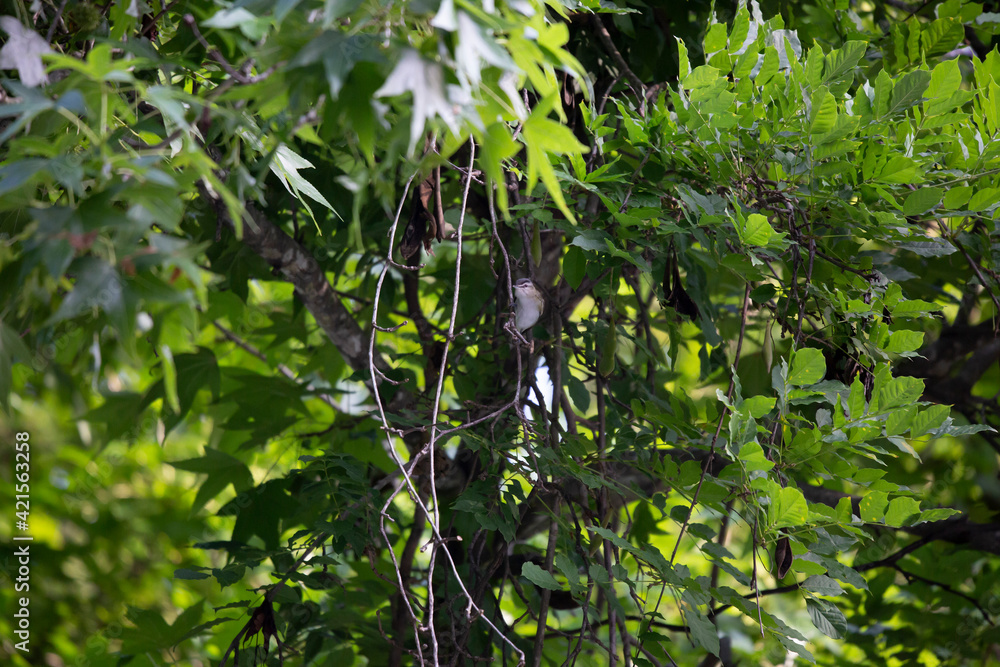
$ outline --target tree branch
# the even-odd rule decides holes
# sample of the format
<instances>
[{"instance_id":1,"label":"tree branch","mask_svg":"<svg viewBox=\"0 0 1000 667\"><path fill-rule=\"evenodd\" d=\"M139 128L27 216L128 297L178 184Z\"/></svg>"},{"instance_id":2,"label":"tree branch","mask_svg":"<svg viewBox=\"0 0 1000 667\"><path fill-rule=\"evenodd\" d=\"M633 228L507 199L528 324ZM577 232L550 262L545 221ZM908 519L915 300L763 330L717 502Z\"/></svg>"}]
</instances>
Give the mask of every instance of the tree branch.
<instances>
[{"instance_id":1,"label":"tree branch","mask_svg":"<svg viewBox=\"0 0 1000 667\"><path fill-rule=\"evenodd\" d=\"M632 85L636 88L641 100L645 101L644 93L646 86L630 68L625 60L615 45L610 34L598 14L591 15L591 22L598 37L604 47L622 72Z\"/></svg>"}]
</instances>

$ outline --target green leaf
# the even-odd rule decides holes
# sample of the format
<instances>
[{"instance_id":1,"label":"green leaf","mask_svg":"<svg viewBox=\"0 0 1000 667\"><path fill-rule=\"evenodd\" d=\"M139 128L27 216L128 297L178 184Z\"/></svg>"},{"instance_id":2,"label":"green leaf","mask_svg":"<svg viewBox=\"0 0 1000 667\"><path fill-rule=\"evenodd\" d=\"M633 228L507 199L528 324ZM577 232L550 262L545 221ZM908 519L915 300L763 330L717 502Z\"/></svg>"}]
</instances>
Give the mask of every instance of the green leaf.
<instances>
[{"instance_id":1,"label":"green leaf","mask_svg":"<svg viewBox=\"0 0 1000 667\"><path fill-rule=\"evenodd\" d=\"M809 577L803 581L801 585L803 589L822 595L836 596L843 594L843 589L837 581L825 575L815 575Z\"/></svg>"},{"instance_id":2,"label":"green leaf","mask_svg":"<svg viewBox=\"0 0 1000 667\"><path fill-rule=\"evenodd\" d=\"M872 110L876 118L880 118L884 116L889 112L890 104L890 97L892 94L894 84L885 69L881 69L876 79L874 89L874 98L872 102Z\"/></svg>"},{"instance_id":3,"label":"green leaf","mask_svg":"<svg viewBox=\"0 0 1000 667\"><path fill-rule=\"evenodd\" d=\"M480 163L492 183L504 184L505 180L505 173L504 165L505 161L517 154L520 145L512 139L510 130L504 123L495 122L487 127L480 143ZM506 187L496 187L497 201L506 216L508 209L508 193Z\"/></svg>"},{"instance_id":4,"label":"green leaf","mask_svg":"<svg viewBox=\"0 0 1000 667\"><path fill-rule=\"evenodd\" d=\"M212 574L219 583L222 588L226 588L239 582L245 574L246 568L246 564L237 562L231 563L223 568L212 568Z\"/></svg>"},{"instance_id":5,"label":"green leaf","mask_svg":"<svg viewBox=\"0 0 1000 667\"><path fill-rule=\"evenodd\" d=\"M852 523L853 511L853 505L850 497L842 497L838 502L836 509L838 519L841 523L848 524Z\"/></svg>"},{"instance_id":6,"label":"green leaf","mask_svg":"<svg viewBox=\"0 0 1000 667\"><path fill-rule=\"evenodd\" d=\"M288 477L266 481L226 504L220 511L223 516L235 514L236 518L231 537L233 541L249 542L254 536L261 538L266 549L277 549L280 542L280 526L286 517L293 515L299 506L298 501L290 497L286 487L291 483ZM360 543L355 548L364 548Z\"/></svg>"},{"instance_id":7,"label":"green leaf","mask_svg":"<svg viewBox=\"0 0 1000 667\"><path fill-rule=\"evenodd\" d=\"M927 188L919 188L908 196L903 204L903 214L909 216L917 216L929 211L938 205L944 193L944 189L937 187L931 187Z\"/></svg>"},{"instance_id":8,"label":"green leaf","mask_svg":"<svg viewBox=\"0 0 1000 667\"><path fill-rule=\"evenodd\" d=\"M186 94L180 89L169 86L157 86L146 88L145 96L148 102L157 108L170 123L179 128L190 131L190 126L187 115L195 103L194 98Z\"/></svg>"},{"instance_id":9,"label":"green leaf","mask_svg":"<svg viewBox=\"0 0 1000 667\"><path fill-rule=\"evenodd\" d=\"M243 8L221 9L209 18L201 22L201 26L214 28L225 29L241 26L243 23L256 21L258 17L247 10Z\"/></svg>"},{"instance_id":10,"label":"green leaf","mask_svg":"<svg viewBox=\"0 0 1000 667\"><path fill-rule=\"evenodd\" d=\"M684 82L691 72L688 55L688 51L684 42L681 38L675 37L678 49L678 81Z\"/></svg>"},{"instance_id":11,"label":"green leaf","mask_svg":"<svg viewBox=\"0 0 1000 667\"><path fill-rule=\"evenodd\" d=\"M797 526L804 524L808 517L808 507L805 499L801 491L794 487L786 487L770 497L771 503L768 507L768 524L772 529L777 528Z\"/></svg>"},{"instance_id":12,"label":"green leaf","mask_svg":"<svg viewBox=\"0 0 1000 667\"><path fill-rule=\"evenodd\" d=\"M684 87L690 89L695 89L712 86L719 80L720 74L719 69L706 65L702 65L695 69L686 77L682 81Z\"/></svg>"},{"instance_id":13,"label":"green leaf","mask_svg":"<svg viewBox=\"0 0 1000 667\"><path fill-rule=\"evenodd\" d=\"M822 86L813 93L811 100L811 112L809 128L809 133L814 137L820 137L832 131L836 124L838 116L837 111L837 102L826 86Z\"/></svg>"},{"instance_id":14,"label":"green leaf","mask_svg":"<svg viewBox=\"0 0 1000 667\"><path fill-rule=\"evenodd\" d=\"M588 526L587 529L595 533L604 539L608 540L617 547L634 553L638 552L638 548L633 545L621 536L608 529L594 526Z\"/></svg>"},{"instance_id":15,"label":"green leaf","mask_svg":"<svg viewBox=\"0 0 1000 667\"><path fill-rule=\"evenodd\" d=\"M174 579L191 580L197 580L210 578L210 575L204 572L187 568L174 569Z\"/></svg>"},{"instance_id":16,"label":"green leaf","mask_svg":"<svg viewBox=\"0 0 1000 667\"><path fill-rule=\"evenodd\" d=\"M31 355L27 347L16 332L0 320L0 407L9 414L9 401L12 388L12 370L14 362L30 363Z\"/></svg>"},{"instance_id":17,"label":"green leaf","mask_svg":"<svg viewBox=\"0 0 1000 667\"><path fill-rule=\"evenodd\" d=\"M563 275L570 286L574 289L578 288L586 274L586 258L579 247L571 245L567 249L562 260Z\"/></svg>"},{"instance_id":18,"label":"green leaf","mask_svg":"<svg viewBox=\"0 0 1000 667\"><path fill-rule=\"evenodd\" d=\"M576 564L564 553L557 553L554 559L554 563L561 573L567 580L571 591L575 594L580 594L584 593L586 589L579 581L580 575ZM541 571L546 574L544 570Z\"/></svg>"},{"instance_id":19,"label":"green leaf","mask_svg":"<svg viewBox=\"0 0 1000 667\"><path fill-rule=\"evenodd\" d=\"M852 40L847 42L839 49L835 49L826 55L823 78L823 82L828 84L848 75L856 66L867 50L867 42Z\"/></svg>"},{"instance_id":20,"label":"green leaf","mask_svg":"<svg viewBox=\"0 0 1000 667\"><path fill-rule=\"evenodd\" d=\"M764 56L755 81L758 86L763 86L769 82L778 72L781 58L778 54L777 49L773 46L767 46L764 51Z\"/></svg>"},{"instance_id":21,"label":"green leaf","mask_svg":"<svg viewBox=\"0 0 1000 667\"><path fill-rule=\"evenodd\" d=\"M727 40L727 26L723 23L715 23L709 27L703 42L705 55L712 54L725 48Z\"/></svg>"},{"instance_id":22,"label":"green leaf","mask_svg":"<svg viewBox=\"0 0 1000 667\"><path fill-rule=\"evenodd\" d=\"M887 493L878 491L870 491L860 500L861 520L867 523L878 523L882 522L888 502L888 497Z\"/></svg>"},{"instance_id":23,"label":"green leaf","mask_svg":"<svg viewBox=\"0 0 1000 667\"><path fill-rule=\"evenodd\" d=\"M924 104L924 114L928 116L948 112L955 108L953 95L959 90L962 78L957 59L952 59L940 63L934 67L926 93L927 100Z\"/></svg>"},{"instance_id":24,"label":"green leaf","mask_svg":"<svg viewBox=\"0 0 1000 667\"><path fill-rule=\"evenodd\" d=\"M195 395L200 389L208 389L214 398L218 398L221 389L219 368L214 352L201 346L195 353L186 353L178 355L175 360L178 378L178 392L180 400L181 411L185 413L192 403Z\"/></svg>"},{"instance_id":25,"label":"green leaf","mask_svg":"<svg viewBox=\"0 0 1000 667\"><path fill-rule=\"evenodd\" d=\"M917 162L911 158L901 155L895 155L890 158L881 169L876 180L882 183L897 184L909 184L921 181L920 176L919 166ZM879 192L888 200L893 203L895 202L888 193Z\"/></svg>"},{"instance_id":26,"label":"green leaf","mask_svg":"<svg viewBox=\"0 0 1000 667\"><path fill-rule=\"evenodd\" d=\"M684 604L684 618L691 632L691 639L699 646L713 655L719 655L720 645L717 628L697 607L691 604Z\"/></svg>"},{"instance_id":27,"label":"green leaf","mask_svg":"<svg viewBox=\"0 0 1000 667\"><path fill-rule=\"evenodd\" d=\"M754 396L743 401L741 408L746 410L754 419L760 419L768 413L774 408L776 401L776 397Z\"/></svg>"},{"instance_id":28,"label":"green leaf","mask_svg":"<svg viewBox=\"0 0 1000 667\"><path fill-rule=\"evenodd\" d=\"M912 421L916 414L917 407L913 405L897 408L890 413L886 421L885 429L886 435L898 435L910 428Z\"/></svg>"},{"instance_id":29,"label":"green leaf","mask_svg":"<svg viewBox=\"0 0 1000 667\"><path fill-rule=\"evenodd\" d=\"M803 558L794 558L792 565L792 571L811 576L820 575L826 572L826 568L819 564L806 560Z\"/></svg>"},{"instance_id":30,"label":"green leaf","mask_svg":"<svg viewBox=\"0 0 1000 667\"><path fill-rule=\"evenodd\" d=\"M920 34L921 42L925 57L929 60L945 54L954 49L964 40L964 30L961 19L955 18L940 18L923 27Z\"/></svg>"},{"instance_id":31,"label":"green leaf","mask_svg":"<svg viewBox=\"0 0 1000 667\"><path fill-rule=\"evenodd\" d=\"M102 309L112 315L123 314L123 284L116 270L104 261L96 257L83 257L73 262L68 271L76 277L74 288L63 300L56 312L45 322L45 326L50 326L64 320L74 318L91 311Z\"/></svg>"},{"instance_id":32,"label":"green leaf","mask_svg":"<svg viewBox=\"0 0 1000 667\"><path fill-rule=\"evenodd\" d=\"M552 574L544 570L533 563L529 562L525 562L522 567L521 575L538 587L554 591L558 591L563 590L563 586L556 580Z\"/></svg>"},{"instance_id":33,"label":"green leaf","mask_svg":"<svg viewBox=\"0 0 1000 667\"><path fill-rule=\"evenodd\" d=\"M933 405L920 411L914 418L910 428L911 437L916 438L935 430L941 426L950 413L950 407L946 405Z\"/></svg>"},{"instance_id":34,"label":"green leaf","mask_svg":"<svg viewBox=\"0 0 1000 667\"><path fill-rule=\"evenodd\" d=\"M774 468L774 463L767 459L760 444L756 442L749 442L741 447L738 457L748 471L766 471Z\"/></svg>"},{"instance_id":35,"label":"green leaf","mask_svg":"<svg viewBox=\"0 0 1000 667\"><path fill-rule=\"evenodd\" d=\"M982 211L991 207L1000 201L1000 188L991 188L984 188L974 193L968 203L968 209L973 212Z\"/></svg>"},{"instance_id":36,"label":"green leaf","mask_svg":"<svg viewBox=\"0 0 1000 667\"><path fill-rule=\"evenodd\" d=\"M847 628L847 622L842 612L832 603L826 600L810 597L807 601L807 609L814 626L824 634L834 639L839 639L846 635Z\"/></svg>"},{"instance_id":37,"label":"green leaf","mask_svg":"<svg viewBox=\"0 0 1000 667\"><path fill-rule=\"evenodd\" d=\"M167 345L160 345L159 351L162 362L164 391L167 402L173 412L180 413L180 403L177 391L177 377L176 368L171 348Z\"/></svg>"},{"instance_id":38,"label":"green leaf","mask_svg":"<svg viewBox=\"0 0 1000 667\"><path fill-rule=\"evenodd\" d=\"M868 585L866 580L862 575L852 568L840 563L836 558L817 556L814 559L823 564L827 569L828 574L839 581L850 585L859 590L868 590ZM807 554L801 558L810 558L813 554Z\"/></svg>"},{"instance_id":39,"label":"green leaf","mask_svg":"<svg viewBox=\"0 0 1000 667\"><path fill-rule=\"evenodd\" d=\"M916 523L941 521L957 515L962 515L961 511L949 508L936 508L934 509L926 510L921 513L919 519Z\"/></svg>"},{"instance_id":40,"label":"green leaf","mask_svg":"<svg viewBox=\"0 0 1000 667\"><path fill-rule=\"evenodd\" d=\"M880 412L885 412L897 406L912 403L919 399L924 389L924 382L920 379L908 376L890 379L878 392L878 403Z\"/></svg>"},{"instance_id":41,"label":"green leaf","mask_svg":"<svg viewBox=\"0 0 1000 667\"><path fill-rule=\"evenodd\" d=\"M850 420L857 420L864 416L866 404L865 391L864 386L856 375L850 387L850 392L847 405Z\"/></svg>"},{"instance_id":42,"label":"green leaf","mask_svg":"<svg viewBox=\"0 0 1000 667\"><path fill-rule=\"evenodd\" d=\"M801 386L813 384L820 381L826 373L826 361L821 351L814 348L803 348L794 352L788 376L788 383L794 386Z\"/></svg>"},{"instance_id":43,"label":"green leaf","mask_svg":"<svg viewBox=\"0 0 1000 667\"><path fill-rule=\"evenodd\" d=\"M957 186L948 190L944 196L943 204L945 208L957 210L964 206L970 199L975 190L970 186Z\"/></svg>"},{"instance_id":44,"label":"green leaf","mask_svg":"<svg viewBox=\"0 0 1000 667\"><path fill-rule=\"evenodd\" d=\"M905 330L897 330L890 335L889 341L885 349L887 352L898 353L912 352L920 348L923 343L924 332Z\"/></svg>"},{"instance_id":45,"label":"green leaf","mask_svg":"<svg viewBox=\"0 0 1000 667\"><path fill-rule=\"evenodd\" d=\"M613 243L608 235L604 231L585 229L571 240L571 245L587 250L599 252L607 252L609 243Z\"/></svg>"},{"instance_id":46,"label":"green leaf","mask_svg":"<svg viewBox=\"0 0 1000 667\"><path fill-rule=\"evenodd\" d=\"M734 55L743 48L750 37L749 33L750 25L750 16L746 6L741 5L737 11L736 15L733 20L733 25L729 36L728 45L730 53Z\"/></svg>"},{"instance_id":47,"label":"green leaf","mask_svg":"<svg viewBox=\"0 0 1000 667\"><path fill-rule=\"evenodd\" d=\"M765 216L757 213L748 215L745 224L741 224L737 219L736 226L740 239L744 244L756 246L764 246L776 234Z\"/></svg>"},{"instance_id":48,"label":"green leaf","mask_svg":"<svg viewBox=\"0 0 1000 667\"><path fill-rule=\"evenodd\" d=\"M139 653L163 649L172 645L170 626L166 622L158 611L140 609L129 605L125 616L136 628L126 627L121 634L123 646L127 651Z\"/></svg>"},{"instance_id":49,"label":"green leaf","mask_svg":"<svg viewBox=\"0 0 1000 667\"><path fill-rule=\"evenodd\" d=\"M246 464L230 455L213 448L206 448L204 457L194 459L187 459L169 463L172 467L191 472L207 474L207 477L199 489L191 509L192 513L197 512L210 500L216 496L231 483L236 493L244 492L253 486L253 477Z\"/></svg>"},{"instance_id":50,"label":"green leaf","mask_svg":"<svg viewBox=\"0 0 1000 667\"><path fill-rule=\"evenodd\" d=\"M566 382L570 398L576 408L582 415L586 415L589 410L591 401L591 393L583 381L571 375Z\"/></svg>"},{"instance_id":51,"label":"green leaf","mask_svg":"<svg viewBox=\"0 0 1000 667\"><path fill-rule=\"evenodd\" d=\"M0 168L0 196L20 187L26 183L33 181L36 175L44 175L46 171L52 168L53 161L43 159L21 159Z\"/></svg>"},{"instance_id":52,"label":"green leaf","mask_svg":"<svg viewBox=\"0 0 1000 667\"><path fill-rule=\"evenodd\" d=\"M920 101L930 82L931 74L924 70L916 70L905 75L893 85L891 99L885 114L890 116L905 111Z\"/></svg>"},{"instance_id":53,"label":"green leaf","mask_svg":"<svg viewBox=\"0 0 1000 667\"><path fill-rule=\"evenodd\" d=\"M374 98L399 96L408 93L412 93L412 105L410 119L410 141L408 150L412 153L418 139L422 136L427 119L439 116L457 135L458 131L455 115L455 105L451 102L444 84L444 74L441 64L424 58L417 50L408 48L403 50L394 68L382 86L373 93Z\"/></svg>"},{"instance_id":54,"label":"green leaf","mask_svg":"<svg viewBox=\"0 0 1000 667\"><path fill-rule=\"evenodd\" d=\"M941 306L933 303L917 299L910 300L902 300L890 309L893 317L900 317L923 316L927 314L941 310Z\"/></svg>"},{"instance_id":55,"label":"green leaf","mask_svg":"<svg viewBox=\"0 0 1000 667\"><path fill-rule=\"evenodd\" d=\"M299 174L299 170L314 168L312 163L293 151L287 146L283 144L278 147L270 164L270 168L287 190L291 194L300 200L312 218L311 211L302 199L303 195L321 204L340 218L338 213L314 185Z\"/></svg>"},{"instance_id":56,"label":"green leaf","mask_svg":"<svg viewBox=\"0 0 1000 667\"><path fill-rule=\"evenodd\" d=\"M899 497L892 500L889 504L885 512L885 522L887 526L899 527L912 524L917 519L920 514L920 504L912 498L906 497Z\"/></svg>"}]
</instances>

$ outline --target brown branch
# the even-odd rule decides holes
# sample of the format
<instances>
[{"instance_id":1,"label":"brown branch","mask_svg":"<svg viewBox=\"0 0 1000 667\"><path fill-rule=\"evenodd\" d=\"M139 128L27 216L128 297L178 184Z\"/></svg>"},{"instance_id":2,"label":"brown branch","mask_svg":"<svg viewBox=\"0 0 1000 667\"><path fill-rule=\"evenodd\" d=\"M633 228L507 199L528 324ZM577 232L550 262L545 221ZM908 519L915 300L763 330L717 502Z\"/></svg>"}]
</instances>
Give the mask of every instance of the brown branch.
<instances>
[{"instance_id":1,"label":"brown branch","mask_svg":"<svg viewBox=\"0 0 1000 667\"><path fill-rule=\"evenodd\" d=\"M985 609L979 604L977 600L969 595L955 589L947 584L935 581L905 570L898 563L891 566L908 580L916 580L931 586L937 587L969 602L982 614L985 619L991 626L995 625L992 619Z\"/></svg>"},{"instance_id":2,"label":"brown branch","mask_svg":"<svg viewBox=\"0 0 1000 667\"><path fill-rule=\"evenodd\" d=\"M645 101L644 94L646 86L630 68L625 60L615 45L606 27L598 14L591 15L591 22L595 32L605 49L615 62L623 74L636 89L640 96L641 100Z\"/></svg>"},{"instance_id":3,"label":"brown branch","mask_svg":"<svg viewBox=\"0 0 1000 667\"><path fill-rule=\"evenodd\" d=\"M140 37L145 37L156 27L157 23L162 16L176 5L181 0L173 0L167 4L156 14L152 16L145 28L140 32Z\"/></svg>"},{"instance_id":4,"label":"brown branch","mask_svg":"<svg viewBox=\"0 0 1000 667\"><path fill-rule=\"evenodd\" d=\"M62 15L69 0L62 0L52 21L46 34L45 41L51 44L57 25L61 22L63 22Z\"/></svg>"},{"instance_id":5,"label":"brown branch","mask_svg":"<svg viewBox=\"0 0 1000 667\"><path fill-rule=\"evenodd\" d=\"M541 599L539 613L539 617L534 644L533 667L540 667L542 658L549 607L552 590L543 587L540 592ZM559 499L557 495L553 509L553 517L550 522L544 570L551 573L553 567L558 530L558 523L556 519L559 509Z\"/></svg>"},{"instance_id":6,"label":"brown branch","mask_svg":"<svg viewBox=\"0 0 1000 667\"><path fill-rule=\"evenodd\" d=\"M421 508L416 508L414 514L410 532L399 561L399 573L402 586L397 595L392 609L392 629L395 639L389 659L389 667L398 667L402 664L403 646L402 635L407 619L405 611L409 603L401 598L406 597L412 571L413 561L419 545L425 524L426 516ZM420 640L419 634L415 634L415 642L419 644Z\"/></svg>"},{"instance_id":7,"label":"brown branch","mask_svg":"<svg viewBox=\"0 0 1000 667\"><path fill-rule=\"evenodd\" d=\"M226 338L245 351L266 363L270 363L266 356L255 347L227 328L217 320L213 320L212 324ZM294 372L286 365L279 363L276 368L283 376L300 385L300 381ZM343 412L343 410L333 397L328 394L322 393L317 396L337 412ZM310 384L305 384L306 391L315 391L314 385ZM329 431L325 431L320 433L302 434L298 437L315 436Z\"/></svg>"},{"instance_id":8,"label":"brown branch","mask_svg":"<svg viewBox=\"0 0 1000 667\"><path fill-rule=\"evenodd\" d=\"M297 294L352 370L362 372L369 370L369 356L364 333L352 314L337 298L319 263L304 247L271 222L254 204L247 202L245 208L250 224L242 224L242 242L283 275L295 288ZM199 182L198 187L201 196L212 203L221 221L231 229L237 229L220 197L211 192L203 182ZM391 368L382 357L376 355L373 360L376 368L384 373ZM217 151L209 147L209 155L218 162ZM220 172L220 180L226 175Z\"/></svg>"},{"instance_id":9,"label":"brown branch","mask_svg":"<svg viewBox=\"0 0 1000 667\"><path fill-rule=\"evenodd\" d=\"M253 224L243 224L243 242L272 266L283 274L286 279L294 285L297 294L353 371L363 372L369 369L369 358L365 343L365 334L350 311L336 298L330 284L316 259L304 248L274 224L253 204L247 202L246 209ZM376 367L386 373L390 367L381 356L375 356L374 361ZM234 226L223 206L220 211L229 225Z\"/></svg>"},{"instance_id":10,"label":"brown branch","mask_svg":"<svg viewBox=\"0 0 1000 667\"><path fill-rule=\"evenodd\" d=\"M670 564L674 562L685 531L689 523L699 496L705 477L712 465L714 459L719 436L729 408L723 406L711 444L707 460L703 467L698 483L692 498L690 510L678 533L677 539L670 560ZM745 291L741 316L741 326L733 365L733 369L738 366L742 350L746 327L750 298L750 283L745 284ZM730 380L727 396L731 400L735 386L735 375Z\"/></svg>"},{"instance_id":11,"label":"brown branch","mask_svg":"<svg viewBox=\"0 0 1000 667\"><path fill-rule=\"evenodd\" d=\"M241 65L239 70L233 67L218 50L211 46L203 36L197 26L195 18L190 14L185 14L182 20L191 29L199 43L205 48L209 56L218 63L231 78L241 84L250 84L258 82L267 78L284 62L276 63L259 75L249 76L240 70L249 71L255 61L250 57Z\"/></svg>"}]
</instances>

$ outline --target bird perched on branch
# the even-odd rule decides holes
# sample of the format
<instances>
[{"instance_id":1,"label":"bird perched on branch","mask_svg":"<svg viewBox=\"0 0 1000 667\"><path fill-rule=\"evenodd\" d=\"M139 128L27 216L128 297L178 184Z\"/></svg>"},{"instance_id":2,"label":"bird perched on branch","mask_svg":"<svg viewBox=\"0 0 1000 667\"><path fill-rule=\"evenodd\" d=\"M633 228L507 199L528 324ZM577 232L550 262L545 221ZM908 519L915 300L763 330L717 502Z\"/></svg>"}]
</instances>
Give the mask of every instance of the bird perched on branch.
<instances>
[{"instance_id":1,"label":"bird perched on branch","mask_svg":"<svg viewBox=\"0 0 1000 667\"><path fill-rule=\"evenodd\" d=\"M516 302L515 311L515 325L518 331L526 331L537 323L544 309L545 303L544 297L540 289L528 277L517 280L513 287Z\"/></svg>"}]
</instances>

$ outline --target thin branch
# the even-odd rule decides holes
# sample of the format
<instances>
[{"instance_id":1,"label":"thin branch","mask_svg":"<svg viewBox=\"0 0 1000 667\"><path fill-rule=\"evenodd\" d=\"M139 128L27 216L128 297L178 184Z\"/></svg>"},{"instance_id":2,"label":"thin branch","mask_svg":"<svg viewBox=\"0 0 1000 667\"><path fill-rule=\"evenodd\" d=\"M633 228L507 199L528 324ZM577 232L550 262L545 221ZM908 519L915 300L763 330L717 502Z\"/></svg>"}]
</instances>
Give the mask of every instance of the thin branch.
<instances>
[{"instance_id":1,"label":"thin branch","mask_svg":"<svg viewBox=\"0 0 1000 667\"><path fill-rule=\"evenodd\" d=\"M205 49L210 57L217 62L230 77L241 84L250 84L258 82L267 78L280 66L284 65L284 61L276 63L259 75L249 76L233 67L218 50L211 46L203 36L197 26L195 18L190 14L185 14L182 20L193 32L196 38ZM252 58L248 58L240 68L240 70L249 70L254 62Z\"/></svg>"},{"instance_id":2,"label":"thin branch","mask_svg":"<svg viewBox=\"0 0 1000 667\"><path fill-rule=\"evenodd\" d=\"M406 596L400 576L399 567L385 528L385 520L388 516L388 509L399 492L405 487L409 496L416 506L426 513L428 517L432 516L420 495L406 466L400 459L390 440L387 450L403 477L402 482L387 499L380 512L381 531L387 545L397 577L397 583L404 592L403 596L411 615L415 630L419 632L419 622ZM525 663L525 654L509 637L500 632L492 621L484 615L473 599L460 575L456 564L448 549L441 550L448 561L457 583L468 603L466 613L471 618L478 617L519 655L519 667ZM372 318L373 324L377 317L381 291L386 276L388 272L400 215L409 189L416 175L415 172L407 182L392 225L389 232L389 247L387 251L387 260L377 282ZM374 366L370 364L369 369L373 385L373 393L383 426L389 436L390 428L376 380ZM438 543L445 542L437 525L432 519L430 523L433 539ZM373 327L369 343L369 357L374 358L374 347L377 330ZM418 640L417 645L418 652L422 650ZM422 664L424 659L421 652L420 659Z\"/></svg>"},{"instance_id":3,"label":"thin branch","mask_svg":"<svg viewBox=\"0 0 1000 667\"><path fill-rule=\"evenodd\" d=\"M414 499L419 510L426 515L427 511L419 497L409 473L399 457L391 440L391 432L379 389L374 363L369 362L369 369L372 387L372 391L383 426L386 432L386 448L403 477L403 483L397 485L394 491L388 497L380 512L380 529L393 565L401 597L409 613L414 630L416 648L420 662L425 663L419 638L420 624L409 598L408 585L404 582L400 568L386 530L385 521L388 516L388 508L404 485ZM373 307L372 320L373 325L369 341L368 359L374 359L377 330L374 326L377 320L381 290L390 265L386 262L376 284L376 290ZM391 258L396 231L403 205L406 200L409 189L416 175L415 171L407 181L392 225L389 232L389 246L386 259Z\"/></svg>"},{"instance_id":4,"label":"thin branch","mask_svg":"<svg viewBox=\"0 0 1000 667\"><path fill-rule=\"evenodd\" d=\"M700 493L704 479L715 457L716 448L721 429L728 411L727 407L723 406L711 444L709 455L703 467L699 481L692 498L691 507L680 530L670 560L670 564L674 562L680 544L685 531L690 521ZM741 353L744 340L750 299L750 282L745 284L745 291L741 316L741 326L733 366L733 376L730 380L727 398L731 400L735 385L734 379Z\"/></svg>"},{"instance_id":5,"label":"thin branch","mask_svg":"<svg viewBox=\"0 0 1000 667\"><path fill-rule=\"evenodd\" d=\"M953 595L964 599L972 604L983 616L986 621L993 627L995 624L987 612L979 603L976 599L962 592L955 589L947 584L935 581L909 571L905 570L898 563L891 566L908 580L917 580L928 585L938 587L947 592Z\"/></svg>"},{"instance_id":6,"label":"thin branch","mask_svg":"<svg viewBox=\"0 0 1000 667\"><path fill-rule=\"evenodd\" d=\"M598 14L591 15L591 23L599 39L604 47L615 62L623 74L638 91L645 106L645 92L646 86L629 67L627 63L615 45L606 27Z\"/></svg>"},{"instance_id":7,"label":"thin branch","mask_svg":"<svg viewBox=\"0 0 1000 667\"><path fill-rule=\"evenodd\" d=\"M842 270L853 273L866 280L871 280L874 274L871 270L859 269L817 250L814 255L836 266Z\"/></svg>"},{"instance_id":8,"label":"thin branch","mask_svg":"<svg viewBox=\"0 0 1000 667\"><path fill-rule=\"evenodd\" d=\"M607 478L608 474L606 463L606 416L605 379L598 373L597 378L597 405L599 426L597 436L598 461L601 468L602 477ZM614 667L617 663L617 655L616 612L610 599L607 599L608 626L609 662L610 667ZM606 598L614 595L614 576L612 570L612 545L610 539L602 538L603 564L608 576L608 588ZM602 523L608 514L608 498L609 490L605 487L601 487L598 499L599 516ZM609 320L609 326L614 326L613 320Z\"/></svg>"},{"instance_id":9,"label":"thin branch","mask_svg":"<svg viewBox=\"0 0 1000 667\"><path fill-rule=\"evenodd\" d=\"M414 512L410 533L401 555L399 564L400 576L404 586L408 587L412 570L413 560L416 554L426 520L426 516L422 510L417 508ZM404 612L406 593L401 590L399 594L399 601L393 610L392 629L395 635L392 651L390 655L389 664L394 667L399 667L402 663L403 642L402 637L403 627L406 621ZM415 641L419 646L420 639L419 635L414 636Z\"/></svg>"},{"instance_id":10,"label":"thin branch","mask_svg":"<svg viewBox=\"0 0 1000 667\"><path fill-rule=\"evenodd\" d=\"M56 13L51 22L45 38L46 42L51 44L57 26L62 20L62 16L65 8L69 0L63 0L58 8Z\"/></svg>"},{"instance_id":11,"label":"thin branch","mask_svg":"<svg viewBox=\"0 0 1000 667\"><path fill-rule=\"evenodd\" d=\"M539 615L534 644L533 667L540 667L542 658L549 606L552 591L547 588L543 588L540 593L541 600L540 604ZM558 523L556 519L559 509L560 498L557 496L553 506L553 517L550 522L544 570L551 573L553 567L558 531Z\"/></svg>"},{"instance_id":12,"label":"thin branch","mask_svg":"<svg viewBox=\"0 0 1000 667\"><path fill-rule=\"evenodd\" d=\"M974 272L985 290L986 290L995 307L995 313L994 318L1000 316L1000 300L981 271L978 263L970 255L962 243L958 240L957 235L950 234L945 223L938 219L938 226L943 236L947 239L961 252L967 263Z\"/></svg>"},{"instance_id":13,"label":"thin branch","mask_svg":"<svg viewBox=\"0 0 1000 667\"><path fill-rule=\"evenodd\" d=\"M462 237L466 212L467 200L472 180L471 174L475 157L475 143L470 137L470 161L469 172L465 186L459 223L457 231L457 245L452 310L441 360L431 419L431 434L425 449L429 458L429 474L431 494L429 503L431 511L427 517L435 533L440 534L440 512L437 494L435 464L436 458L434 454L438 436L437 422L451 343L454 338L454 331L461 288ZM433 639L432 646L434 665L439 664L438 645L435 632L434 611L434 596L432 583L434 568L439 542L435 541L432 547L429 564L428 625ZM468 604L473 605L471 596ZM438 191L440 191L440 181L438 181ZM443 224L440 218L437 225ZM456 570L455 577L460 576Z\"/></svg>"},{"instance_id":14,"label":"thin branch","mask_svg":"<svg viewBox=\"0 0 1000 667\"><path fill-rule=\"evenodd\" d=\"M151 18L147 26L140 32L140 37L145 37L156 27L157 23L162 16L176 5L177 5L180 0L172 0L159 12Z\"/></svg>"},{"instance_id":15,"label":"thin branch","mask_svg":"<svg viewBox=\"0 0 1000 667\"><path fill-rule=\"evenodd\" d=\"M264 354L255 347L227 328L217 320L213 320L212 324L226 338L250 354L267 364L271 363ZM297 384L302 384L296 374L287 365L279 363L276 367L280 373ZM332 396L322 393L317 396L337 412L343 412L343 409ZM315 391L315 387L310 383L303 385L307 391ZM301 437L318 434L300 434Z\"/></svg>"}]
</instances>

